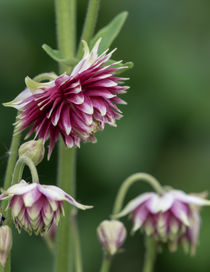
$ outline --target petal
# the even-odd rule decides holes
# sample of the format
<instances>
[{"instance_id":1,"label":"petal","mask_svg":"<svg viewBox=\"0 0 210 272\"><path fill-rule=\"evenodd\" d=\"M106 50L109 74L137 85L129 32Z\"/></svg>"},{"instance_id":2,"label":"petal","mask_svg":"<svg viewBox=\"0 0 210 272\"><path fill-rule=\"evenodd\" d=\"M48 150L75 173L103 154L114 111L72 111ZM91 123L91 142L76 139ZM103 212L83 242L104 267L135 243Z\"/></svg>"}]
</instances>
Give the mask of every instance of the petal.
<instances>
[{"instance_id":1,"label":"petal","mask_svg":"<svg viewBox=\"0 0 210 272\"><path fill-rule=\"evenodd\" d=\"M50 185L39 185L39 191L43 194L48 198L52 200L59 201L65 200L66 201L76 207L83 210L88 209L93 207L91 206L86 206L79 203L73 198L69 195L64 192L63 190L56 186Z\"/></svg>"},{"instance_id":2,"label":"petal","mask_svg":"<svg viewBox=\"0 0 210 272\"><path fill-rule=\"evenodd\" d=\"M32 92L27 88L19 94L15 99L7 103L5 103L2 105L15 108L19 110L25 106L25 104L28 104L26 103L22 103L22 101L31 96L32 96Z\"/></svg>"},{"instance_id":3,"label":"petal","mask_svg":"<svg viewBox=\"0 0 210 272\"><path fill-rule=\"evenodd\" d=\"M176 218L180 220L181 222L187 226L191 225L190 224L189 219L189 207L185 204L179 201L175 201L171 209L172 213L174 214Z\"/></svg>"},{"instance_id":4,"label":"petal","mask_svg":"<svg viewBox=\"0 0 210 272\"><path fill-rule=\"evenodd\" d=\"M119 218L126 215L131 212L135 210L138 206L150 199L152 197L156 196L156 194L154 193L144 193L130 201L121 212L115 215L114 214L114 218Z\"/></svg>"},{"instance_id":5,"label":"petal","mask_svg":"<svg viewBox=\"0 0 210 272\"><path fill-rule=\"evenodd\" d=\"M26 207L30 207L40 198L41 194L37 188L36 186L35 188L31 190L23 195L23 200Z\"/></svg>"},{"instance_id":6,"label":"petal","mask_svg":"<svg viewBox=\"0 0 210 272\"><path fill-rule=\"evenodd\" d=\"M172 189L171 194L173 194L175 198L185 203L192 204L200 206L206 205L210 205L210 201L200 197L192 195L189 195L183 192L184 191L177 190L173 190Z\"/></svg>"},{"instance_id":7,"label":"petal","mask_svg":"<svg viewBox=\"0 0 210 272\"><path fill-rule=\"evenodd\" d=\"M12 186L7 189L6 193L10 195L22 195L30 191L31 190L32 190L39 184L34 183L30 184L27 183L23 180L21 180L20 183L16 184Z\"/></svg>"},{"instance_id":8,"label":"petal","mask_svg":"<svg viewBox=\"0 0 210 272\"><path fill-rule=\"evenodd\" d=\"M169 193L166 193L162 195L157 195L151 198L147 203L147 207L151 213L165 212L166 211L171 207L174 201L174 197Z\"/></svg>"},{"instance_id":9,"label":"petal","mask_svg":"<svg viewBox=\"0 0 210 272\"><path fill-rule=\"evenodd\" d=\"M133 232L134 232L139 229L141 228L141 227L144 223L146 219L148 214L148 210L144 204L142 205L135 210L133 215L134 225L132 231Z\"/></svg>"}]
</instances>

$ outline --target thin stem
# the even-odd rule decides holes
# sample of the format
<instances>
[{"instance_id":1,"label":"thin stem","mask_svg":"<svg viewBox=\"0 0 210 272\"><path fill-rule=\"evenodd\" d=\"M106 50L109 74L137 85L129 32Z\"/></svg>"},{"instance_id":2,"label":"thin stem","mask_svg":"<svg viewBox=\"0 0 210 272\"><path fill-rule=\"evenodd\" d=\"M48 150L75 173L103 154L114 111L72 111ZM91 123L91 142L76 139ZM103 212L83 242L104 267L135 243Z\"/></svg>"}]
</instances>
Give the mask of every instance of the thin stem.
<instances>
[{"instance_id":1,"label":"thin stem","mask_svg":"<svg viewBox=\"0 0 210 272\"><path fill-rule=\"evenodd\" d=\"M85 40L88 44L89 43L94 33L95 28L97 20L99 9L100 4L100 0L89 0L88 8L86 17L85 21L81 38L81 40ZM77 55L77 58L81 58L82 52L82 44L80 40L80 42L79 47Z\"/></svg>"},{"instance_id":2,"label":"thin stem","mask_svg":"<svg viewBox=\"0 0 210 272\"><path fill-rule=\"evenodd\" d=\"M21 133L17 133L16 128L16 126L13 131L13 134L10 149L9 153L9 157L6 170L4 182L4 188L5 190L9 188L11 184L12 180L13 171L15 166L15 164L17 157L18 149L20 142L21 137ZM11 255L9 255L7 261L5 268L1 268L1 270L0 271L9 272L11 271ZM6 206L7 208L7 201L3 201L2 205L2 209L4 213ZM19 112L17 114L16 120L17 122Z\"/></svg>"},{"instance_id":3,"label":"thin stem","mask_svg":"<svg viewBox=\"0 0 210 272\"><path fill-rule=\"evenodd\" d=\"M111 264L111 256L105 253L104 254L103 260L100 272L108 272Z\"/></svg>"},{"instance_id":4,"label":"thin stem","mask_svg":"<svg viewBox=\"0 0 210 272\"><path fill-rule=\"evenodd\" d=\"M149 237L146 237L146 251L144 263L143 270L143 272L153 272L154 265L156 254L156 243L154 239Z\"/></svg>"},{"instance_id":5,"label":"thin stem","mask_svg":"<svg viewBox=\"0 0 210 272\"><path fill-rule=\"evenodd\" d=\"M55 0L55 9L57 25L57 36L58 48L64 56L70 58L75 56L76 38L76 0ZM56 272L69 272L73 271L74 266L73 245L73 239L71 229L72 228L70 220L71 207L65 203L64 208L66 216L62 219L57 230L56 235L56 245L55 268ZM73 196L75 195L75 178L76 158L75 160L76 153L74 149L66 149L62 139L59 139L58 166L57 184L65 191ZM66 65L60 64L59 67L60 73L66 72L70 72L70 68Z\"/></svg>"},{"instance_id":6,"label":"thin stem","mask_svg":"<svg viewBox=\"0 0 210 272\"><path fill-rule=\"evenodd\" d=\"M113 216L118 213L119 213L122 207L126 194L128 190L132 184L138 181L145 181L149 183L157 192L157 193L161 194L163 193L163 189L157 180L152 176L148 174L144 173L135 173L127 178L122 184L118 192L114 206L113 211Z\"/></svg>"},{"instance_id":7,"label":"thin stem","mask_svg":"<svg viewBox=\"0 0 210 272\"><path fill-rule=\"evenodd\" d=\"M15 165L17 157L18 149L20 141L21 135L21 133L17 133L16 131L16 127L15 126L13 133L10 149L9 154L9 158L8 160L6 172L4 182L4 189L6 189L11 186L10 185L12 181L13 170L14 170ZM17 118L19 117L16 117L16 120L17 122ZM18 112L17 115L18 116Z\"/></svg>"},{"instance_id":8,"label":"thin stem","mask_svg":"<svg viewBox=\"0 0 210 272\"><path fill-rule=\"evenodd\" d=\"M36 167L33 162L29 157L25 156L21 156L18 160L15 166L12 182L12 184L15 184L21 180L25 166L27 165L29 167L31 174L33 183L39 183L39 179L38 174Z\"/></svg>"},{"instance_id":9,"label":"thin stem","mask_svg":"<svg viewBox=\"0 0 210 272\"><path fill-rule=\"evenodd\" d=\"M71 215L72 221L72 229L74 241L75 253L75 271L78 272L83 272L82 261L82 257L80 244L80 240L78 228L77 221L77 211L74 209L72 212L72 217Z\"/></svg>"}]
</instances>

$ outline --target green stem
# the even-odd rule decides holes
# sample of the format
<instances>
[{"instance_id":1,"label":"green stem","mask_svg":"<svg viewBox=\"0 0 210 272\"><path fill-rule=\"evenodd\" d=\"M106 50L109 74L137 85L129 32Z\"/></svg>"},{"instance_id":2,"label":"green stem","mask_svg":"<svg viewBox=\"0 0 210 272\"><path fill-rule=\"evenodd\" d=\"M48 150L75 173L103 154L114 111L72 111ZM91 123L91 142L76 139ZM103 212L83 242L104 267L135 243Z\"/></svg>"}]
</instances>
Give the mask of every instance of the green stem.
<instances>
[{"instance_id":1,"label":"green stem","mask_svg":"<svg viewBox=\"0 0 210 272\"><path fill-rule=\"evenodd\" d=\"M114 206L113 211L113 218L114 216L114 215L119 213L122 207L126 194L128 190L132 184L138 181L145 181L149 183L157 192L157 193L161 194L163 193L163 189L157 180L152 176L148 174L144 173L135 173L127 178L122 184L118 192Z\"/></svg>"},{"instance_id":2,"label":"green stem","mask_svg":"<svg viewBox=\"0 0 210 272\"><path fill-rule=\"evenodd\" d=\"M82 34L81 39L81 41L84 40L89 44L90 41L94 33L95 28L97 20L99 9L100 4L100 0L89 0L88 8L86 17ZM77 56L77 58L81 58L82 52L82 43L80 42L78 51Z\"/></svg>"},{"instance_id":3,"label":"green stem","mask_svg":"<svg viewBox=\"0 0 210 272\"><path fill-rule=\"evenodd\" d=\"M111 256L105 253L104 254L103 260L100 272L108 272L111 264Z\"/></svg>"},{"instance_id":4,"label":"green stem","mask_svg":"<svg viewBox=\"0 0 210 272\"><path fill-rule=\"evenodd\" d=\"M154 239L149 237L146 237L146 251L144 263L143 270L143 272L153 272L154 268L154 264L156 255L156 244Z\"/></svg>"},{"instance_id":5,"label":"green stem","mask_svg":"<svg viewBox=\"0 0 210 272\"><path fill-rule=\"evenodd\" d=\"M82 257L80 244L80 240L78 228L77 223L77 211L74 209L72 212L72 217L71 215L72 223L72 231L74 240L75 254L75 271L78 272L83 272L82 261Z\"/></svg>"},{"instance_id":6,"label":"green stem","mask_svg":"<svg viewBox=\"0 0 210 272\"><path fill-rule=\"evenodd\" d=\"M21 133L17 133L16 128L16 126L13 131L13 134L10 148L9 153L9 157L7 165L5 177L4 182L4 188L5 190L9 188L11 184L12 180L13 173L17 157L18 149L20 142L21 137ZM9 272L11 271L11 255L9 255L5 268L2 268L2 266L0 271ZM3 201L2 206L3 213L7 205L7 201ZM17 122L19 112L17 114L16 120Z\"/></svg>"},{"instance_id":7,"label":"green stem","mask_svg":"<svg viewBox=\"0 0 210 272\"><path fill-rule=\"evenodd\" d=\"M25 156L21 156L18 160L15 166L12 182L12 184L16 184L17 183L21 180L23 173L23 171L26 165L29 167L31 174L32 178L32 182L35 183L39 183L39 179L38 174L36 167L33 162L29 157Z\"/></svg>"},{"instance_id":8,"label":"green stem","mask_svg":"<svg viewBox=\"0 0 210 272\"><path fill-rule=\"evenodd\" d=\"M64 56L70 58L75 56L76 38L76 0L55 0L55 9L57 25L57 36L58 48ZM70 205L65 203L64 208L66 216L62 219L57 230L56 235L56 245L55 268L56 272L69 272L73 271L73 258L74 260L73 251L73 239L71 230L72 228L70 220L71 209ZM62 139L59 139L58 167L57 185L65 191L75 197L75 167L76 169L75 161L75 157L76 153L74 149L66 149ZM70 68L64 64L60 64L59 67L60 73L66 72L70 72Z\"/></svg>"},{"instance_id":9,"label":"green stem","mask_svg":"<svg viewBox=\"0 0 210 272\"><path fill-rule=\"evenodd\" d=\"M15 126L13 133L10 149L9 153L9 157L8 161L7 166L4 183L4 189L6 190L11 185L13 172L15 165L17 157L18 149L20 141L21 135L21 133L17 133L16 131L16 127ZM16 120L17 122L17 118L16 116ZM18 112L17 115L18 117Z\"/></svg>"}]
</instances>

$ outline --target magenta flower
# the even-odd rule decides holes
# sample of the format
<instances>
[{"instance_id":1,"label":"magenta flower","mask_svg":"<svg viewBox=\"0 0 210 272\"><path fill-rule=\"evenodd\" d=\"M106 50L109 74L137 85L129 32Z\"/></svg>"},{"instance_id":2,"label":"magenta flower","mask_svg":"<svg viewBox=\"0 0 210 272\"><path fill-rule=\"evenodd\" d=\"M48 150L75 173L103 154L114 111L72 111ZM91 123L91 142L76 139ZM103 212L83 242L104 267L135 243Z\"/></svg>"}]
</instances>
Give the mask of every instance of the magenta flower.
<instances>
[{"instance_id":1,"label":"magenta flower","mask_svg":"<svg viewBox=\"0 0 210 272\"><path fill-rule=\"evenodd\" d=\"M15 99L11 102L4 105L15 107L21 111L18 124L20 130L22 131L32 126L28 136L36 131L36 137L41 138L45 141L49 138L50 142L48 158L50 156L58 136L61 135L67 147L80 146L80 142L96 142L95 132L104 129L105 124L116 126L115 121L121 118L122 114L116 104L127 104L117 96L123 93L129 88L121 85L126 78L118 77L113 74L124 67L123 65L119 67L121 61L113 63L107 63L111 57L114 50L107 54L107 50L99 56L97 52L101 40L98 40L90 53L86 42L84 42L84 56L74 69L70 75L65 74L60 76L55 80L47 83L40 83L39 87L32 91L28 89L24 91Z\"/></svg>"},{"instance_id":2,"label":"magenta flower","mask_svg":"<svg viewBox=\"0 0 210 272\"><path fill-rule=\"evenodd\" d=\"M198 196L185 194L183 191L176 190L172 190L159 195L156 193L144 193L128 203L126 207L115 217L118 218L131 213L134 222L133 231L134 232L140 229L147 234L146 235L154 237L156 241L163 243L167 243L171 251L175 251L177 247L178 243L185 243L185 247L190 244L192 252L193 252L197 243L200 227L200 216L198 212L198 207L205 205L210 205L210 201L204 199Z\"/></svg>"},{"instance_id":3,"label":"magenta flower","mask_svg":"<svg viewBox=\"0 0 210 272\"><path fill-rule=\"evenodd\" d=\"M48 231L53 223L58 224L61 214L63 214L64 216L63 201L66 201L72 205L78 208L83 210L88 209L93 207L91 206L86 206L79 203L69 195L59 188L60 187L49 185L43 185L36 183L28 184L23 180L19 183L14 185L7 189L0 197L0 199L4 199L11 198L10 205L11 209L12 217L16 226L19 232L23 228L31 235L33 231L36 234L43 234Z\"/></svg>"}]
</instances>

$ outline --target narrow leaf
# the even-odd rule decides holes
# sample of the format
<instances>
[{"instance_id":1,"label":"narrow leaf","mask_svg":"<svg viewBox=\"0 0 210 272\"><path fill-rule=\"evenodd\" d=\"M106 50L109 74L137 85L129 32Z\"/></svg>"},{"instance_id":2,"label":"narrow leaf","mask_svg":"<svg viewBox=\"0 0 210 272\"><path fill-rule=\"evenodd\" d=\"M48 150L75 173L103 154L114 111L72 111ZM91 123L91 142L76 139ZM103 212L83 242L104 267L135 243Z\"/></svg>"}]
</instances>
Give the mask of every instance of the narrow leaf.
<instances>
[{"instance_id":1,"label":"narrow leaf","mask_svg":"<svg viewBox=\"0 0 210 272\"><path fill-rule=\"evenodd\" d=\"M45 52L54 60L60 63L67 64L65 65L71 66L75 66L77 63L78 62L77 59L73 58L68 58L62 55L62 53L58 50L53 49L49 46L47 44L43 44L42 47Z\"/></svg>"},{"instance_id":2,"label":"narrow leaf","mask_svg":"<svg viewBox=\"0 0 210 272\"><path fill-rule=\"evenodd\" d=\"M123 12L119 14L118 14L110 23L97 32L95 36L93 38L90 43L90 47L91 49L99 38L102 38L102 40L99 47L99 54L103 53L111 44L117 36L119 33L128 15L128 12Z\"/></svg>"}]
</instances>

